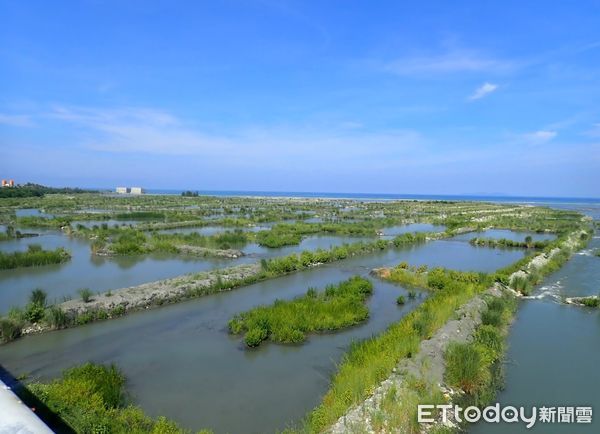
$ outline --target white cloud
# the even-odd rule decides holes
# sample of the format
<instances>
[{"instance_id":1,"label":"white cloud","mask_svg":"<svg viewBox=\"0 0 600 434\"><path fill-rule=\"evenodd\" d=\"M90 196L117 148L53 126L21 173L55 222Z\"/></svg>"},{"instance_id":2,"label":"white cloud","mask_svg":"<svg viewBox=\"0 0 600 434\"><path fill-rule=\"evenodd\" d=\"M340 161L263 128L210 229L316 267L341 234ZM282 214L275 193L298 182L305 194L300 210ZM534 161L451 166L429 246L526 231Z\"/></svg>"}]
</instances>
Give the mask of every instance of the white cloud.
<instances>
[{"instance_id":1,"label":"white cloud","mask_svg":"<svg viewBox=\"0 0 600 434\"><path fill-rule=\"evenodd\" d=\"M532 144L540 144L548 142L556 137L558 133L556 131L546 130L539 130L534 132L524 134L522 137L527 141Z\"/></svg>"},{"instance_id":2,"label":"white cloud","mask_svg":"<svg viewBox=\"0 0 600 434\"><path fill-rule=\"evenodd\" d=\"M497 90L498 86L498 85L487 82L484 83L484 84L477 88L473 94L467 99L472 100L477 100L482 98Z\"/></svg>"},{"instance_id":3,"label":"white cloud","mask_svg":"<svg viewBox=\"0 0 600 434\"><path fill-rule=\"evenodd\" d=\"M466 72L494 72L494 73L510 71L516 67L514 62L506 60L493 58L472 50L456 50L456 49L442 54L434 55L406 57L397 59L384 65L384 70L393 73L404 75L429 74L444 74Z\"/></svg>"},{"instance_id":4,"label":"white cloud","mask_svg":"<svg viewBox=\"0 0 600 434\"><path fill-rule=\"evenodd\" d=\"M411 130L390 130L382 132L362 131L362 123L344 123L318 128L300 125L263 126L238 128L222 133L206 131L190 125L167 112L145 108L131 108L103 109L59 106L53 109L46 117L73 125L81 136L77 141L87 149L116 153L134 153L173 156L198 156L215 161L239 162L245 164L273 164L295 161L299 163L322 164L344 161L359 161L364 158L408 155L423 145L424 140L418 132Z\"/></svg>"},{"instance_id":5,"label":"white cloud","mask_svg":"<svg viewBox=\"0 0 600 434\"><path fill-rule=\"evenodd\" d=\"M0 124L18 127L28 127L33 126L33 122L29 116L21 115L9 115L0 113Z\"/></svg>"}]
</instances>

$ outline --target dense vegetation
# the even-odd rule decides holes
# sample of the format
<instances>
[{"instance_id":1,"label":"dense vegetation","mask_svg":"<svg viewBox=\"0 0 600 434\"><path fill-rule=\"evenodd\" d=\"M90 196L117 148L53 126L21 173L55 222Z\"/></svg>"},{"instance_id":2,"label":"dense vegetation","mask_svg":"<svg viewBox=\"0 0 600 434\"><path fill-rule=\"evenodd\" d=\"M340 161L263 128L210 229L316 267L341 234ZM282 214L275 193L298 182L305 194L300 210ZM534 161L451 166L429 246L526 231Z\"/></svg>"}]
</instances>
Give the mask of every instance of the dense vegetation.
<instances>
[{"instance_id":1,"label":"dense vegetation","mask_svg":"<svg viewBox=\"0 0 600 434\"><path fill-rule=\"evenodd\" d=\"M90 193L91 191L78 188L54 188L32 183L28 183L21 185L17 185L13 187L6 187L0 188L0 198L15 198L38 197L42 197L47 194L73 194Z\"/></svg>"},{"instance_id":2,"label":"dense vegetation","mask_svg":"<svg viewBox=\"0 0 600 434\"><path fill-rule=\"evenodd\" d=\"M28 390L52 412L57 415L71 428L78 433L133 433L138 434L147 433L160 434L183 433L188 432L181 428L174 422L162 417L155 419L149 417L139 408L129 404L124 388L125 384L125 376L113 365L107 366L88 363L66 370L60 379L55 380L47 384L37 382L27 385Z\"/></svg>"},{"instance_id":3,"label":"dense vegetation","mask_svg":"<svg viewBox=\"0 0 600 434\"><path fill-rule=\"evenodd\" d=\"M449 345L445 354L446 364L446 380L448 384L461 390L465 394L459 397L460 404L482 406L488 405L493 399L503 380L501 359L504 353L504 343L508 325L516 308L516 299L506 295L501 298L489 297L487 301L487 308L482 314L482 323L476 331L473 342L461 344L457 343Z\"/></svg>"},{"instance_id":4,"label":"dense vegetation","mask_svg":"<svg viewBox=\"0 0 600 434\"><path fill-rule=\"evenodd\" d=\"M302 239L302 235L298 232L281 230L277 225L270 230L266 231L261 231L256 234L256 240L259 245L272 248L276 248L291 245L296 245L300 243Z\"/></svg>"},{"instance_id":5,"label":"dense vegetation","mask_svg":"<svg viewBox=\"0 0 600 434\"><path fill-rule=\"evenodd\" d=\"M34 244L28 245L28 250L24 252L16 251L18 252L8 253L0 252L0 269L9 269L21 267L28 267L62 263L71 260L71 255L63 248L58 248L54 250L43 250L40 245Z\"/></svg>"},{"instance_id":6,"label":"dense vegetation","mask_svg":"<svg viewBox=\"0 0 600 434\"><path fill-rule=\"evenodd\" d=\"M495 247L504 248L529 248L542 249L546 247L550 244L550 240L533 241L531 236L527 236L524 241L518 241L502 238L503 239L481 238L477 237L470 240L470 244L477 246Z\"/></svg>"},{"instance_id":7,"label":"dense vegetation","mask_svg":"<svg viewBox=\"0 0 600 434\"><path fill-rule=\"evenodd\" d=\"M183 246L201 247L207 249L228 249L245 245L249 239L247 234L241 230L229 231L208 236L202 235L195 232L187 234L177 233L170 234L154 232L148 233L137 229L125 227L115 228L102 227L96 229L78 228L77 234L93 239L92 252L107 255L131 255L157 252L180 253Z\"/></svg>"},{"instance_id":8,"label":"dense vegetation","mask_svg":"<svg viewBox=\"0 0 600 434\"><path fill-rule=\"evenodd\" d=\"M229 321L229 328L232 333L237 334L245 333L245 343L251 347L258 346L262 341L268 339L280 343L300 343L306 339L306 334L322 331L330 331L352 326L366 319L369 313L364 301L372 292L372 284L369 280L356 276L336 285L328 285L324 291L319 293L311 287L304 296L288 301L276 300L271 306L261 306L246 312L238 314Z\"/></svg>"}]
</instances>

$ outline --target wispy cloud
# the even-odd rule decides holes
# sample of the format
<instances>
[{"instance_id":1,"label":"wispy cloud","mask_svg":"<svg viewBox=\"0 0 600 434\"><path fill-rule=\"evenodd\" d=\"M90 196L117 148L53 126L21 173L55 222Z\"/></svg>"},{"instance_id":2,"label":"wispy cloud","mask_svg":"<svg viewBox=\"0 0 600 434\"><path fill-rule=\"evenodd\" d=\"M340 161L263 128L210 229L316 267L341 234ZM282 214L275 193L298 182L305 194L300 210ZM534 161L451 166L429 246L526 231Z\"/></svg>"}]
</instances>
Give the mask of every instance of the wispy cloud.
<instances>
[{"instance_id":1,"label":"wispy cloud","mask_svg":"<svg viewBox=\"0 0 600 434\"><path fill-rule=\"evenodd\" d=\"M389 72L402 75L431 74L444 74L474 72L495 72L493 73L506 72L512 70L517 66L515 62L510 60L495 58L474 50L456 49L439 54L415 56L399 58L385 64L383 69Z\"/></svg>"},{"instance_id":2,"label":"wispy cloud","mask_svg":"<svg viewBox=\"0 0 600 434\"><path fill-rule=\"evenodd\" d=\"M490 94L498 89L498 85L487 82L485 82L485 83L476 89L474 93L467 98L472 101L480 99Z\"/></svg>"},{"instance_id":3,"label":"wispy cloud","mask_svg":"<svg viewBox=\"0 0 600 434\"><path fill-rule=\"evenodd\" d=\"M542 144L550 141L555 138L559 134L555 131L547 130L539 130L534 132L523 134L522 137L524 140L531 144Z\"/></svg>"},{"instance_id":4,"label":"wispy cloud","mask_svg":"<svg viewBox=\"0 0 600 434\"><path fill-rule=\"evenodd\" d=\"M29 127L33 126L33 121L29 116L23 115L12 115L4 114L0 113L0 124L2 124L17 127Z\"/></svg>"},{"instance_id":5,"label":"wispy cloud","mask_svg":"<svg viewBox=\"0 0 600 434\"><path fill-rule=\"evenodd\" d=\"M70 123L83 135L79 140L81 146L91 150L115 153L134 153L173 156L201 156L208 159L249 164L254 160L258 164L276 164L290 161L329 164L333 161L358 161L362 158L405 155L423 145L425 139L415 130L390 130L382 132L363 131L361 123L344 123L325 127L313 128L309 126L257 126L233 129L223 133L207 131L187 123L168 112L146 108L128 108L106 109L58 106L45 116L60 122Z\"/></svg>"}]
</instances>

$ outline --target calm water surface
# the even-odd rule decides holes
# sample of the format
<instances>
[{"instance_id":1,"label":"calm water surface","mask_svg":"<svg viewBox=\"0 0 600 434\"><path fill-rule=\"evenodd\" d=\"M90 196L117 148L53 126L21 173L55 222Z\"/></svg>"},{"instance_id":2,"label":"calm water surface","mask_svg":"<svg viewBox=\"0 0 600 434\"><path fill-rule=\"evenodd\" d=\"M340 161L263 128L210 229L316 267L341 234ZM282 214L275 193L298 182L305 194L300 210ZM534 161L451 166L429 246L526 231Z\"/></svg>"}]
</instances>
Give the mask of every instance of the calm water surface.
<instances>
[{"instance_id":1,"label":"calm water surface","mask_svg":"<svg viewBox=\"0 0 600 434\"><path fill-rule=\"evenodd\" d=\"M0 242L0 252L25 251L30 244L39 244L45 249L55 249L62 246L71 253L72 259L67 263L0 271L0 314L7 312L10 307L26 305L31 289L42 288L47 292L50 301L59 301L66 297L75 297L79 288L88 288L94 291L106 291L177 276L182 274L226 267L299 252L304 250L327 249L334 246L361 241L371 241L373 238L341 236L312 236L304 238L299 245L279 248L266 248L252 242L241 248L247 256L236 259L191 257L162 253L147 255L115 257L108 258L91 255L89 240L68 236L59 231L37 229L33 230L23 229L21 231L40 233L38 237L18 239ZM217 231L220 227L192 228L193 231L204 229Z\"/></svg>"},{"instance_id":2,"label":"calm water surface","mask_svg":"<svg viewBox=\"0 0 600 434\"><path fill-rule=\"evenodd\" d=\"M306 344L298 346L266 345L255 351L246 350L239 337L227 335L227 322L234 314L261 304L273 302L276 298L287 299L304 293L308 287L322 288L356 274L366 276L373 267L397 264L405 260L412 264L437 265L466 270L490 271L513 262L523 256L523 251L499 250L473 247L462 241L442 240L347 260L245 287L240 289L154 310L136 313L119 319L22 339L0 348L0 359L5 367L15 375L26 373L43 380L57 376L65 368L85 361L116 362L129 379L128 386L136 402L152 415L166 415L192 429L210 428L219 433L273 432L282 429L291 421L298 420L317 404L326 391L335 366L352 341L379 333L414 308L421 298L399 308L395 302L397 296L405 292L402 288L376 280L374 294L369 301L371 316L366 323L339 333L311 336Z\"/></svg>"}]
</instances>

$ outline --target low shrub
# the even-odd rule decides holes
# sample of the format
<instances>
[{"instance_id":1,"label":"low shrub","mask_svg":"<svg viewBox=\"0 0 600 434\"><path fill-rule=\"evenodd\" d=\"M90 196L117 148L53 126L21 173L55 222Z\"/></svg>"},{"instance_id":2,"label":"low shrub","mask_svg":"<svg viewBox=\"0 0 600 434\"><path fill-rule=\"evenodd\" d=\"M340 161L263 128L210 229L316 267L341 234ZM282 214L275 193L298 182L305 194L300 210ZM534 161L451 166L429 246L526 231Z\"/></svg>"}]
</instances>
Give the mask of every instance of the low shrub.
<instances>
[{"instance_id":1,"label":"low shrub","mask_svg":"<svg viewBox=\"0 0 600 434\"><path fill-rule=\"evenodd\" d=\"M486 381L489 375L485 361L481 351L475 344L469 343L465 344L455 343L451 343L448 347L445 354L446 366L446 379L451 386L458 387L466 393L472 395L476 393Z\"/></svg>"},{"instance_id":2,"label":"low shrub","mask_svg":"<svg viewBox=\"0 0 600 434\"><path fill-rule=\"evenodd\" d=\"M21 335L23 325L19 322L12 319L6 318L0 318L0 337L4 343L9 342L17 338Z\"/></svg>"}]
</instances>

